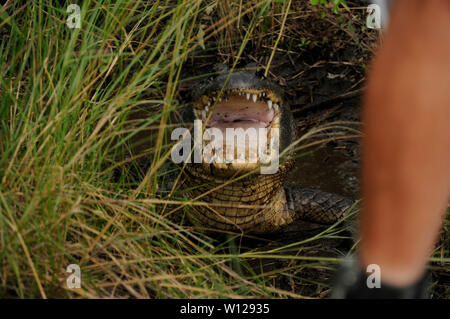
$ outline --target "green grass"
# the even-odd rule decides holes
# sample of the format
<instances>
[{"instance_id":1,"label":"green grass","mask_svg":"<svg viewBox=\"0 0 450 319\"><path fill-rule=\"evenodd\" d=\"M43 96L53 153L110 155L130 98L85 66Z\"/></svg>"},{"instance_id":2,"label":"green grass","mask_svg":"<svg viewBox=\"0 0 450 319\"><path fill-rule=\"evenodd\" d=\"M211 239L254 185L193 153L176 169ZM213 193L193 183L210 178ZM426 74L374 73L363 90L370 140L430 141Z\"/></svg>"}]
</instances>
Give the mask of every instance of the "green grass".
<instances>
[{"instance_id":1,"label":"green grass","mask_svg":"<svg viewBox=\"0 0 450 319\"><path fill-rule=\"evenodd\" d=\"M224 298L255 297L302 297L301 290L292 291L273 284L274 277L302 277L291 269L328 269L338 260L334 257L310 257L307 252L314 249L318 240L341 236L344 225L334 225L309 238L275 248L241 250L239 234L216 238L190 227L183 227L165 217L171 206L183 204L182 199L158 198L158 175L170 152L170 115L184 105L177 92L184 63L192 56L204 54L228 54L230 65L236 65L250 42L255 47L267 32L266 40L276 43L287 4L279 1L120 1L83 1L81 29L70 29L65 25L67 3L58 5L53 1L10 1L0 9L0 188L0 297L119 297L154 298L209 297ZM290 264L269 272L259 273L249 264L267 259L298 260L300 264ZM82 289L68 289L66 267L73 263L80 265L82 273ZM148 170L139 174L128 174L133 168L135 159L145 157L150 165ZM140 152L133 152L133 142L140 136L145 143ZM435 258L446 266L449 262L447 250ZM326 282L303 278L319 285L326 291ZM317 134L325 139L331 137L318 129ZM121 175L117 181L116 174L119 169Z\"/></svg>"}]
</instances>

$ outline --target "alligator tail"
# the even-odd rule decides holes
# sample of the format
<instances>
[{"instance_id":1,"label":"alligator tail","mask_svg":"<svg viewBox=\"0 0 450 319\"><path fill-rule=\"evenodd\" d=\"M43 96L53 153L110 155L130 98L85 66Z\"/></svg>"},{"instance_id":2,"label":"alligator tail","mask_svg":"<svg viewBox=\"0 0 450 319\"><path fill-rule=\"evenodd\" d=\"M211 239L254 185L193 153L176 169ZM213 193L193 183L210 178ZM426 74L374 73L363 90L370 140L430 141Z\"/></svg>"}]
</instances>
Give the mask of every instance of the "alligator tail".
<instances>
[{"instance_id":1,"label":"alligator tail","mask_svg":"<svg viewBox=\"0 0 450 319\"><path fill-rule=\"evenodd\" d=\"M285 187L285 191L288 210L294 214L295 218L322 224L332 224L343 218L345 214L349 212L351 207L356 203L353 200L340 195L335 194L309 188Z\"/></svg>"}]
</instances>

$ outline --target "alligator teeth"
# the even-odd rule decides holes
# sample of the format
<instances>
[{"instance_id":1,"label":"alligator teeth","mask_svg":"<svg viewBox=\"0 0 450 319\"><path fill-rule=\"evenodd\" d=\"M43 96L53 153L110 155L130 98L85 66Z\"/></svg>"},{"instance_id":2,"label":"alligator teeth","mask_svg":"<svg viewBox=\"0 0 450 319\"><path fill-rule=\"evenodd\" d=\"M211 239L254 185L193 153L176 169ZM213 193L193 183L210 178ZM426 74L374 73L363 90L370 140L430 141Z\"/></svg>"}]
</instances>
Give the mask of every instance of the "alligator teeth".
<instances>
[{"instance_id":1,"label":"alligator teeth","mask_svg":"<svg viewBox=\"0 0 450 319\"><path fill-rule=\"evenodd\" d=\"M246 93L246 99L249 100L250 98L250 93Z\"/></svg>"},{"instance_id":2,"label":"alligator teeth","mask_svg":"<svg viewBox=\"0 0 450 319\"><path fill-rule=\"evenodd\" d=\"M253 102L256 102L257 98L257 95L255 94L252 95Z\"/></svg>"},{"instance_id":3,"label":"alligator teeth","mask_svg":"<svg viewBox=\"0 0 450 319\"><path fill-rule=\"evenodd\" d=\"M274 103L270 100L267 101L267 102L269 110L273 109L272 108L272 103Z\"/></svg>"},{"instance_id":4,"label":"alligator teeth","mask_svg":"<svg viewBox=\"0 0 450 319\"><path fill-rule=\"evenodd\" d=\"M279 105L278 104L274 104L274 109L277 111L279 111Z\"/></svg>"}]
</instances>

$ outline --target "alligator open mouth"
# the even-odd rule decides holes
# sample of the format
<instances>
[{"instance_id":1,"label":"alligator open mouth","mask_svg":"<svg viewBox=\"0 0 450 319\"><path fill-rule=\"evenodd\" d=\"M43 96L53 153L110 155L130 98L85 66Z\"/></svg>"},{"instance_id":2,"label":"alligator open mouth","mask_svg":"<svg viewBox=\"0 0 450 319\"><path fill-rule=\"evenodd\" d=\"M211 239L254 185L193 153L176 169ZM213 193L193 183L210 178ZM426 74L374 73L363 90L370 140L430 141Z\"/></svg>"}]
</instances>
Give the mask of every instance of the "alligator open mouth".
<instances>
[{"instance_id":1,"label":"alligator open mouth","mask_svg":"<svg viewBox=\"0 0 450 319\"><path fill-rule=\"evenodd\" d=\"M281 107L281 98L268 89L236 89L223 92L220 97L218 91L201 97L198 102L194 104L194 111L197 119L201 119L207 137L205 143L212 151L210 155L204 153L203 161L220 167L220 164L227 165L231 164L237 169L251 169L263 163L269 162L271 157L275 156L271 150L273 146L273 138L278 139ZM222 134L214 134L214 129Z\"/></svg>"}]
</instances>

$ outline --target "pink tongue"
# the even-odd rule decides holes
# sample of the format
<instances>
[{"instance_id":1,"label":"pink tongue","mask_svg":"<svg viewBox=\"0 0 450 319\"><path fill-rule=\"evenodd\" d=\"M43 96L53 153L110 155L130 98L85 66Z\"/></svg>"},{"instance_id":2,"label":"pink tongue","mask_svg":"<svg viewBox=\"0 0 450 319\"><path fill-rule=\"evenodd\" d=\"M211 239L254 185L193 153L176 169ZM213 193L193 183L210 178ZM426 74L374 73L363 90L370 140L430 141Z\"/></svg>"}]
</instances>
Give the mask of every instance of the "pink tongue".
<instances>
[{"instance_id":1,"label":"pink tongue","mask_svg":"<svg viewBox=\"0 0 450 319\"><path fill-rule=\"evenodd\" d=\"M228 101L219 103L215 108L208 122L208 127L216 127L222 129L229 127L241 127L245 129L249 127L253 127L257 128L262 127L266 127L270 124L274 117L274 113L273 109L269 110L267 104L263 101L252 102L254 101L248 101L244 98L232 98Z\"/></svg>"},{"instance_id":2,"label":"pink tongue","mask_svg":"<svg viewBox=\"0 0 450 319\"><path fill-rule=\"evenodd\" d=\"M268 123L264 122L244 121L239 121L237 122L214 122L214 124L210 124L208 123L207 127L215 127L219 129L223 132L226 132L226 128L242 128L245 130L251 127L256 129L260 128L264 128L268 126L269 126L270 122Z\"/></svg>"}]
</instances>

